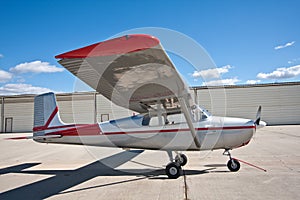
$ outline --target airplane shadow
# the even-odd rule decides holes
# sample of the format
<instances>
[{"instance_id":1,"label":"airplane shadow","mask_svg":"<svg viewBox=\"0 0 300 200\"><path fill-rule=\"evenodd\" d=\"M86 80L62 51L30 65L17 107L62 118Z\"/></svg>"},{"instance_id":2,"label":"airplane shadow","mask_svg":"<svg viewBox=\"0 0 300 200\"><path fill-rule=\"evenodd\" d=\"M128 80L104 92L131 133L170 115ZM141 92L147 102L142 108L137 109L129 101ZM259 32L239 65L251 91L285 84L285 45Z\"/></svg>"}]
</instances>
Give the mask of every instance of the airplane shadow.
<instances>
[{"instance_id":1,"label":"airplane shadow","mask_svg":"<svg viewBox=\"0 0 300 200\"><path fill-rule=\"evenodd\" d=\"M136 181L148 178L149 179L167 179L164 169L153 169L148 171L136 169L115 170L115 168L129 161L144 151L139 150L135 150L131 151L125 151L100 160L74 170L25 170L38 165L42 163L26 163L2 169L0 169L0 175L10 173L30 174L47 175L54 175L48 178L9 190L0 194L0 200L11 199L44 199L56 195L91 189ZM69 191L64 191L66 190L87 181L100 176L135 176L136 178L98 185ZM212 169L200 170L202 171L194 170L184 170L185 175L194 175L208 173ZM164 178L159 176L164 175Z\"/></svg>"},{"instance_id":2,"label":"airplane shadow","mask_svg":"<svg viewBox=\"0 0 300 200\"><path fill-rule=\"evenodd\" d=\"M208 165L203 165L206 167L216 167L214 168L221 167L225 167L228 165L224 164L210 164Z\"/></svg>"}]
</instances>

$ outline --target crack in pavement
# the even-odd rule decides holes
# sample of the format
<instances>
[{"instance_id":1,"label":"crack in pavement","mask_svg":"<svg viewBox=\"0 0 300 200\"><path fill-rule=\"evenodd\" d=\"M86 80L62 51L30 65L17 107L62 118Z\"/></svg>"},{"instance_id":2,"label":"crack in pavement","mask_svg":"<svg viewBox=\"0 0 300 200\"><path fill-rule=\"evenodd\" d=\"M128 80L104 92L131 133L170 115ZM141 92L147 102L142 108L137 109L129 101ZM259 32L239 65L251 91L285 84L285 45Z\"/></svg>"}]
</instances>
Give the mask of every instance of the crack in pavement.
<instances>
[{"instance_id":1,"label":"crack in pavement","mask_svg":"<svg viewBox=\"0 0 300 200\"><path fill-rule=\"evenodd\" d=\"M188 197L188 187L186 177L185 171L186 170L182 169L183 174L184 186L184 200L189 200Z\"/></svg>"}]
</instances>

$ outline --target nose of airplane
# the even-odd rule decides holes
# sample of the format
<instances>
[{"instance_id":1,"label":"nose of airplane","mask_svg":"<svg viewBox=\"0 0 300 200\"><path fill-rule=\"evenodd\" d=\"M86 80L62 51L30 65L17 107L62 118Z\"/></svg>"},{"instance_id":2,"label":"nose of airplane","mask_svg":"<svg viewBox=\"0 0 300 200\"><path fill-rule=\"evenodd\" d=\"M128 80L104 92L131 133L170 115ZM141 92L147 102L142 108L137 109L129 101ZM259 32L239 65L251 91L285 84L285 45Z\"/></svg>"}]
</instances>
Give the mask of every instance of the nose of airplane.
<instances>
[{"instance_id":1,"label":"nose of airplane","mask_svg":"<svg viewBox=\"0 0 300 200\"><path fill-rule=\"evenodd\" d=\"M267 124L267 123L261 120L257 126L258 129L265 127Z\"/></svg>"}]
</instances>

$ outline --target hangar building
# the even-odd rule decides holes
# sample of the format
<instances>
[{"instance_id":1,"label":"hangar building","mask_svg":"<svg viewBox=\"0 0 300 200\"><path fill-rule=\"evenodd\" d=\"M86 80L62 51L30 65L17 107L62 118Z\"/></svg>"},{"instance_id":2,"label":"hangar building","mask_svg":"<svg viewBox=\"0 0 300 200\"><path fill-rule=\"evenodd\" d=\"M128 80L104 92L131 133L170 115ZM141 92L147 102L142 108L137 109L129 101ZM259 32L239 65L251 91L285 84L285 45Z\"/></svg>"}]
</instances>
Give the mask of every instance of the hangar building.
<instances>
[{"instance_id":1,"label":"hangar building","mask_svg":"<svg viewBox=\"0 0 300 200\"><path fill-rule=\"evenodd\" d=\"M254 119L259 105L262 105L262 119L270 125L295 124L300 124L300 82L288 82L286 83L258 84L252 85L217 86L211 87L203 86L190 88L192 96L199 105L210 111L213 115L226 116L230 116ZM130 116L137 113L115 105L101 95L95 92L86 92L84 93L76 93L56 94L57 98L60 114L63 121L67 123L92 123L105 121ZM1 133L18 132L31 132L33 123L34 95L20 95L16 96L0 96L0 114L1 118L0 129Z\"/></svg>"}]
</instances>

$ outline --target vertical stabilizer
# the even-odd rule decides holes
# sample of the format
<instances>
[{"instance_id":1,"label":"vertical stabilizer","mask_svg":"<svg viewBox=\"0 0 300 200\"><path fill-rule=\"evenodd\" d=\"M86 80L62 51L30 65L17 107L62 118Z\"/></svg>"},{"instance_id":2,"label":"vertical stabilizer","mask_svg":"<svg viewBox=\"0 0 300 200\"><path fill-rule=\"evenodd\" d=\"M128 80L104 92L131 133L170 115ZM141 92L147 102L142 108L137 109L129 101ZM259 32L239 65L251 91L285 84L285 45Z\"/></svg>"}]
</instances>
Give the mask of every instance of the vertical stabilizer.
<instances>
[{"instance_id":1,"label":"vertical stabilizer","mask_svg":"<svg viewBox=\"0 0 300 200\"><path fill-rule=\"evenodd\" d=\"M64 125L60 118L58 108L57 106L55 94L51 92L52 93L48 93L36 96L34 100L34 129L33 127L34 136L40 136L44 135L49 127L55 127Z\"/></svg>"}]
</instances>

